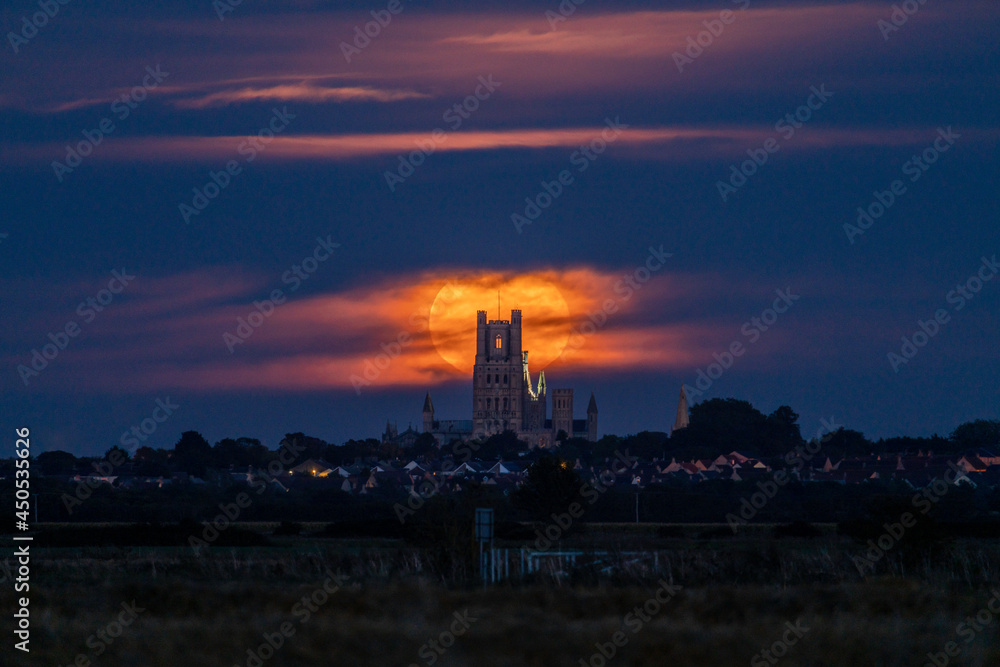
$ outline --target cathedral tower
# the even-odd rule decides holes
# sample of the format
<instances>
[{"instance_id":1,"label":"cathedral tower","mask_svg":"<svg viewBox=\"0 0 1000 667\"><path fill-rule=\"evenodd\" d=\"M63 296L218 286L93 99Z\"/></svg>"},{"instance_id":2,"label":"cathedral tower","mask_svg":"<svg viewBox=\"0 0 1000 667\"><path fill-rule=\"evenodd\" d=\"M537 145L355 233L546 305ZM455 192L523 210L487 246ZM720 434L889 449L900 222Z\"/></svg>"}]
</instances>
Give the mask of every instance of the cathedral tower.
<instances>
[{"instance_id":1,"label":"cathedral tower","mask_svg":"<svg viewBox=\"0 0 1000 667\"><path fill-rule=\"evenodd\" d=\"M473 375L473 436L487 436L509 430L517 432L522 431L525 385L521 344L521 310L512 310L510 320L488 320L486 311L477 311L477 347Z\"/></svg>"}]
</instances>

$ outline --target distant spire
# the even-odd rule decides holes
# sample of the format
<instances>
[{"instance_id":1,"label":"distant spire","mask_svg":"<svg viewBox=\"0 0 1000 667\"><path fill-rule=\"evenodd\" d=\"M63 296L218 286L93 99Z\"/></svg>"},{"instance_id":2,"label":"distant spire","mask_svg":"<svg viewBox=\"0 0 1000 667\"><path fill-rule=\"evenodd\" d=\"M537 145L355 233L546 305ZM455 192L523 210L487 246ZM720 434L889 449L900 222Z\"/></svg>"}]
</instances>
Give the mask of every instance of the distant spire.
<instances>
[{"instance_id":1,"label":"distant spire","mask_svg":"<svg viewBox=\"0 0 1000 667\"><path fill-rule=\"evenodd\" d=\"M433 405L428 391L425 397L425 401L423 407L423 413L433 413L434 411Z\"/></svg>"},{"instance_id":2,"label":"distant spire","mask_svg":"<svg viewBox=\"0 0 1000 667\"><path fill-rule=\"evenodd\" d=\"M587 410L587 414L597 413L598 411L595 397L593 392L592 392Z\"/></svg>"},{"instance_id":3,"label":"distant spire","mask_svg":"<svg viewBox=\"0 0 1000 667\"><path fill-rule=\"evenodd\" d=\"M537 394L541 395L544 394L546 390L546 387L544 371L540 371Z\"/></svg>"},{"instance_id":4,"label":"distant spire","mask_svg":"<svg viewBox=\"0 0 1000 667\"><path fill-rule=\"evenodd\" d=\"M688 409L688 405L686 393L684 388L682 385L677 410L676 419L672 431L676 431L685 428L689 425Z\"/></svg>"}]
</instances>

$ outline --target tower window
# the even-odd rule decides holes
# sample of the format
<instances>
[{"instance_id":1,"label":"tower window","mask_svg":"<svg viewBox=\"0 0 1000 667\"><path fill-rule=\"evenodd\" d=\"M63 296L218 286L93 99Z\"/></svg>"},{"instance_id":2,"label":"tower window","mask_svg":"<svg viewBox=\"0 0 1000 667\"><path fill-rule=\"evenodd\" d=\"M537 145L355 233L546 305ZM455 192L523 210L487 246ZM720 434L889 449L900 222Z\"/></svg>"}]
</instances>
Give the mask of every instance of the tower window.
<instances>
[{"instance_id":1,"label":"tower window","mask_svg":"<svg viewBox=\"0 0 1000 667\"><path fill-rule=\"evenodd\" d=\"M505 385L508 384L508 375L506 374L504 374L503 378L503 382Z\"/></svg>"},{"instance_id":2,"label":"tower window","mask_svg":"<svg viewBox=\"0 0 1000 667\"><path fill-rule=\"evenodd\" d=\"M491 382L491 374L487 373L486 376L486 384L490 384Z\"/></svg>"},{"instance_id":3,"label":"tower window","mask_svg":"<svg viewBox=\"0 0 1000 667\"><path fill-rule=\"evenodd\" d=\"M501 337L500 335L497 335L495 342L496 349L501 349L502 346Z\"/></svg>"}]
</instances>

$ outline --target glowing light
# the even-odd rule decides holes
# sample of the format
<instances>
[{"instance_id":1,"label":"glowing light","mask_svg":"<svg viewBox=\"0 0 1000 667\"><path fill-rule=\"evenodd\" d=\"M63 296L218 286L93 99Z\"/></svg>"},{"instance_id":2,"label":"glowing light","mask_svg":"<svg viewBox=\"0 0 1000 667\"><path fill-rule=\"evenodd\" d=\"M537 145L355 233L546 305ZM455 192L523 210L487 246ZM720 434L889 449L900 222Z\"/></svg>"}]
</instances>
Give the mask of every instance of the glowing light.
<instances>
[{"instance_id":1,"label":"glowing light","mask_svg":"<svg viewBox=\"0 0 1000 667\"><path fill-rule=\"evenodd\" d=\"M476 328L474 314L477 310L487 310L489 319L509 320L511 309L522 309L522 350L529 351L529 361L532 371L542 370L561 355L568 341L571 326L569 307L560 289L555 283L536 275L526 275L507 277L497 273L453 279L438 292L430 308L429 325L432 342L442 358L457 369L465 373L472 373L476 343ZM496 300L497 290L501 291L501 315L487 308Z\"/></svg>"}]
</instances>

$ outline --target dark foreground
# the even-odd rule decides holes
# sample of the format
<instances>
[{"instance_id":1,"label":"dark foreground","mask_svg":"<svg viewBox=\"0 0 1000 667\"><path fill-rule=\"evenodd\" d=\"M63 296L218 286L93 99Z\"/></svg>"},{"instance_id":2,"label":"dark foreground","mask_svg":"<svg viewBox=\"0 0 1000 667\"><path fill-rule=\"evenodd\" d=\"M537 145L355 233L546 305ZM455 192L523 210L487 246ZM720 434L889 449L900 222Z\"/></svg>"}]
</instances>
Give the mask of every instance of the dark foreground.
<instances>
[{"instance_id":1,"label":"dark foreground","mask_svg":"<svg viewBox=\"0 0 1000 667\"><path fill-rule=\"evenodd\" d=\"M430 552L384 543L293 538L271 547L215 547L198 555L184 548L54 548L33 550L31 589L31 654L15 651L8 632L2 664L199 666L344 665L542 665L849 665L918 666L930 664L973 665L1000 665L999 613L1000 549L992 540L951 544L922 563L912 554L886 555L885 570L862 577L851 560L859 546L834 536L810 540L673 541L659 544L655 570L651 560L623 558L612 568L570 571L555 567L518 582L504 582L487 588L450 578ZM0 596L5 616L16 604L8 579Z\"/></svg>"}]
</instances>

